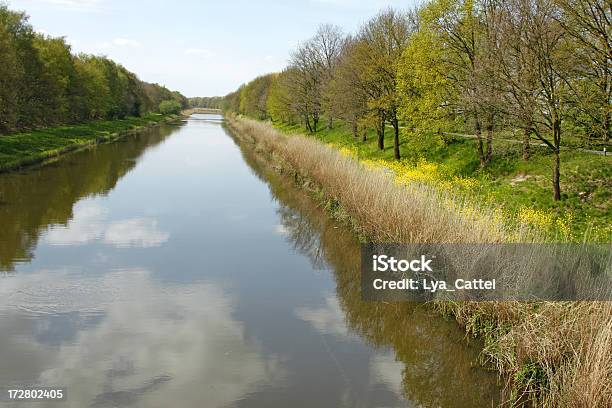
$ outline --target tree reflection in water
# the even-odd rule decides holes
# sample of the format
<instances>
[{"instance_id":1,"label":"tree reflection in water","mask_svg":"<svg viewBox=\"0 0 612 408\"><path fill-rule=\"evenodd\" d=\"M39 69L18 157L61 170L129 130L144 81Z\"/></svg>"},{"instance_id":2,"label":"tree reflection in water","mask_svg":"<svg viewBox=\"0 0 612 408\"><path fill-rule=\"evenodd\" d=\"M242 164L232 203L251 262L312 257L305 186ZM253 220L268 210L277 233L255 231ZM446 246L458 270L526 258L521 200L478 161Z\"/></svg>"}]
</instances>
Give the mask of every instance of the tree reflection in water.
<instances>
[{"instance_id":1,"label":"tree reflection in water","mask_svg":"<svg viewBox=\"0 0 612 408\"><path fill-rule=\"evenodd\" d=\"M0 175L0 224L2 228L2 235L0 239L0 271L12 271L16 262L31 261L33 251L41 234L52 224L67 224L73 217L73 205L86 196L105 195L115 187L118 181L134 168L139 158L149 149L157 145L173 132L176 127L165 125L128 137L117 142L74 153L48 165L19 172Z\"/></svg>"},{"instance_id":2,"label":"tree reflection in water","mask_svg":"<svg viewBox=\"0 0 612 408\"><path fill-rule=\"evenodd\" d=\"M351 230L336 221L302 189L296 187L292 178L284 176L271 166L265 153L253 151L252 146L236 141L246 161L257 176L269 184L272 195L279 205L278 213L287 237L293 244L294 248L311 259L313 265L332 270L336 283L336 295L345 320L348 332L358 334L376 348L392 348L395 359L403 365L401 384L402 396L416 405L427 407L472 407L497 406L502 396L496 374L480 367L478 361L480 346L479 342L467 343L464 332L454 322L446 321L423 304L412 302L374 302L361 300L360 264L360 242ZM388 356L383 353L382 357L389 360Z\"/></svg>"}]
</instances>

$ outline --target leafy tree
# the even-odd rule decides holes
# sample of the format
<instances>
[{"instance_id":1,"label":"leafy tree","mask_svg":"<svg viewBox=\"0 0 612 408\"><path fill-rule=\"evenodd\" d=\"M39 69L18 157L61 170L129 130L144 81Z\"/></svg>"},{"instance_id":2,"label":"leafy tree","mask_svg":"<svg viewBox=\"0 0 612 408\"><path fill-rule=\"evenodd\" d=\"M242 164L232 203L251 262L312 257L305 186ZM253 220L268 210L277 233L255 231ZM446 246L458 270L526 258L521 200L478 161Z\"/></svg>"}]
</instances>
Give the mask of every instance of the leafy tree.
<instances>
[{"instance_id":1,"label":"leafy tree","mask_svg":"<svg viewBox=\"0 0 612 408\"><path fill-rule=\"evenodd\" d=\"M18 93L17 84L19 79L22 75L17 50L15 44L13 31L10 23L15 17L14 13L10 12L5 5L0 4L0 53L2 60L0 67L0 133L8 133L14 129L16 125L18 113L17 108Z\"/></svg>"},{"instance_id":2,"label":"leafy tree","mask_svg":"<svg viewBox=\"0 0 612 408\"><path fill-rule=\"evenodd\" d=\"M178 102L174 100L165 100L167 101L162 101L159 106L159 109L160 113L165 114L176 114L180 112L182 108L181 104Z\"/></svg>"},{"instance_id":3,"label":"leafy tree","mask_svg":"<svg viewBox=\"0 0 612 408\"><path fill-rule=\"evenodd\" d=\"M162 86L143 82L125 68L105 57L86 55L74 56L63 38L56 38L35 33L24 13L11 11L6 5L0 3L0 53L2 60L0 67L0 134L86 120L122 118L129 115L139 115L158 110L160 102L164 100L175 100L182 108L188 105L187 98Z\"/></svg>"},{"instance_id":4,"label":"leafy tree","mask_svg":"<svg viewBox=\"0 0 612 408\"><path fill-rule=\"evenodd\" d=\"M267 102L269 89L272 81L272 75L270 74L256 78L243 87L240 94L240 113L259 119L267 119L269 116L267 109Z\"/></svg>"},{"instance_id":5,"label":"leafy tree","mask_svg":"<svg viewBox=\"0 0 612 408\"><path fill-rule=\"evenodd\" d=\"M398 70L399 114L401 119L407 124L407 128L419 133L429 133L433 129L440 130L449 128L452 122L449 113L449 100L453 99L452 89L449 85L448 73L440 62L444 61L445 55L444 45L440 37L431 27L428 22L427 10L422 10L418 16L423 16L425 21L411 37L404 51L398 66Z\"/></svg>"},{"instance_id":6,"label":"leafy tree","mask_svg":"<svg viewBox=\"0 0 612 408\"><path fill-rule=\"evenodd\" d=\"M417 71L427 77L426 82L435 87L429 91L425 90L428 97L426 102L437 106L430 106L432 114L429 119L438 119L437 129L441 128L455 117L463 117L470 124L478 140L478 150L481 166L485 166L492 158L493 131L498 111L498 100L500 96L494 82L494 71L495 30L487 30L486 16L484 4L469 0L433 0L421 10L419 32L415 39L416 45L408 48L415 53L413 62L409 62L413 55L405 54L404 77L404 91L408 93L415 90L410 89L410 64L418 64ZM421 113L426 113L422 106L416 103ZM405 114L416 107L407 106ZM482 134L483 129L487 130L486 141ZM422 53L432 51L427 56ZM422 49L423 45L431 48ZM423 72L431 69L431 73Z\"/></svg>"},{"instance_id":7,"label":"leafy tree","mask_svg":"<svg viewBox=\"0 0 612 408\"><path fill-rule=\"evenodd\" d=\"M90 120L104 118L109 110L110 91L104 73L99 65L95 63L95 57L84 55L80 55L75 62L78 80L80 85L80 95L81 105L80 117L85 120Z\"/></svg>"},{"instance_id":8,"label":"leafy tree","mask_svg":"<svg viewBox=\"0 0 612 408\"><path fill-rule=\"evenodd\" d=\"M400 160L399 139L399 122L398 113L399 99L397 91L397 68L403 52L414 29L407 14L396 11L388 8L366 23L361 29L357 37L357 44L354 49L359 66L359 77L368 93L368 106L378 112L378 122L379 148L384 149L384 131L386 120L392 125L394 130L394 157Z\"/></svg>"},{"instance_id":9,"label":"leafy tree","mask_svg":"<svg viewBox=\"0 0 612 408\"><path fill-rule=\"evenodd\" d=\"M293 124L296 120L296 115L292 108L292 96L289 91L289 87L286 82L290 80L286 70L280 73L272 75L270 87L268 92L267 105L267 110L270 117L275 121L279 121Z\"/></svg>"},{"instance_id":10,"label":"leafy tree","mask_svg":"<svg viewBox=\"0 0 612 408\"><path fill-rule=\"evenodd\" d=\"M34 44L35 33L27 22L28 17L24 13L12 12L3 5L0 8L0 24L12 45L16 59L15 82L9 85L15 96L15 112L13 129L30 129L41 124L44 113L45 92L44 68Z\"/></svg>"},{"instance_id":11,"label":"leafy tree","mask_svg":"<svg viewBox=\"0 0 612 408\"><path fill-rule=\"evenodd\" d=\"M238 113L240 112L240 98L242 90L244 86L244 84L235 91L230 93L224 97L224 102L222 108L223 111L226 111Z\"/></svg>"},{"instance_id":12,"label":"leafy tree","mask_svg":"<svg viewBox=\"0 0 612 408\"><path fill-rule=\"evenodd\" d=\"M54 38L41 35L36 35L34 39L34 44L37 49L44 67L44 79L46 84L45 93L45 105L46 111L44 115L46 119L46 125L70 122L75 122L77 119L73 113L77 108L77 104L75 100L77 92L77 72L75 67L74 58L70 51L70 47L63 38Z\"/></svg>"},{"instance_id":13,"label":"leafy tree","mask_svg":"<svg viewBox=\"0 0 612 408\"><path fill-rule=\"evenodd\" d=\"M188 106L194 108L200 108L221 109L222 107L224 96L215 96L213 97L198 97L188 98Z\"/></svg>"}]
</instances>

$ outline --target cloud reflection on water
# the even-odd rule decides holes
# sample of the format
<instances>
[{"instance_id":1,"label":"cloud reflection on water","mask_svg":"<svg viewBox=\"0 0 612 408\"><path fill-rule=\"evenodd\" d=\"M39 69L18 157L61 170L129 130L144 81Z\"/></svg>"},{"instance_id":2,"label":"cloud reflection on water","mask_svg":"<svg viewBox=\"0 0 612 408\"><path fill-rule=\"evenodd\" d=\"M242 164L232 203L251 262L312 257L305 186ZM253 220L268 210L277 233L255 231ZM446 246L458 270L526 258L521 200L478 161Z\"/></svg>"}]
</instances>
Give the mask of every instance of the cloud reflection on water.
<instances>
[{"instance_id":1,"label":"cloud reflection on water","mask_svg":"<svg viewBox=\"0 0 612 408\"><path fill-rule=\"evenodd\" d=\"M296 309L295 313L297 317L312 324L312 325L320 334L328 334L340 337L349 337L350 335L346 323L345 315L342 311L337 297L332 295L325 296L325 303L317 307L301 307Z\"/></svg>"},{"instance_id":2,"label":"cloud reflection on water","mask_svg":"<svg viewBox=\"0 0 612 408\"><path fill-rule=\"evenodd\" d=\"M2 355L21 355L27 350L29 358L21 373L37 383L68 387L68 407L125 405L136 406L175 406L178 400L184 406L204 400L209 407L226 406L254 391L279 379L281 373L277 356L264 356L257 343L245 337L243 324L233 318L234 303L217 285L210 283L162 286L153 280L149 272L139 269L112 272L97 279L69 273L52 271L9 278L2 285L0 308L4 317L0 322L0 339L3 345ZM48 327L42 323L48 317L75 312L101 316L96 323L78 327L73 339L54 347L37 340ZM23 327L25 312L31 317L31 327Z\"/></svg>"},{"instance_id":3,"label":"cloud reflection on water","mask_svg":"<svg viewBox=\"0 0 612 408\"><path fill-rule=\"evenodd\" d=\"M73 217L66 226L55 225L50 227L43 240L47 244L59 246L82 245L95 241L99 241L120 248L144 248L157 247L168 241L169 234L160 230L157 221L148 217L135 217L111 222L106 219L108 211L95 201L84 200L75 205Z\"/></svg>"}]
</instances>

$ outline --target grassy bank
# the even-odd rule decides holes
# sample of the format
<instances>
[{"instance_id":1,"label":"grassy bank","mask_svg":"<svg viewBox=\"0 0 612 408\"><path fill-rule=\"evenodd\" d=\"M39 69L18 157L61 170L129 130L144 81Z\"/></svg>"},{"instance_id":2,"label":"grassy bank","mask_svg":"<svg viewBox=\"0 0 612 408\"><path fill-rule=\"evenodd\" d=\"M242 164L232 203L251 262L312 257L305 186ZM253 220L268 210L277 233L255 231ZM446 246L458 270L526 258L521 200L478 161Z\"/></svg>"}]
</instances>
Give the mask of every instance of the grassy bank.
<instances>
[{"instance_id":1,"label":"grassy bank","mask_svg":"<svg viewBox=\"0 0 612 408\"><path fill-rule=\"evenodd\" d=\"M149 114L143 117L131 117L119 120L99 121L73 125L55 127L4 136L0 136L0 172L5 172L29 165L39 163L71 151L101 143L110 142L130 133L167 121L174 120L177 116L154 114Z\"/></svg>"},{"instance_id":2,"label":"grassy bank","mask_svg":"<svg viewBox=\"0 0 612 408\"><path fill-rule=\"evenodd\" d=\"M373 166L355 159L360 153L333 148L311 137L283 134L266 124L246 119L229 117L228 123L238 139L265 155L281 171L290 175L320 198L334 214L348 223L363 236L372 241L387 242L497 242L542 240L547 235L520 219L510 224L495 210L484 206L476 207L461 194L450 194L440 185L417 182L409 178L399 182L390 172L371 170ZM455 318L468 334L484 339L483 362L497 369L507 381L512 404L553 407L607 407L612 403L612 304L591 302L467 302L451 303L445 302L433 306L444 315Z\"/></svg>"},{"instance_id":3,"label":"grassy bank","mask_svg":"<svg viewBox=\"0 0 612 408\"><path fill-rule=\"evenodd\" d=\"M449 136L419 139L402 135L400 148L403 159L399 164L393 158L393 151L390 138L384 151L379 150L373 129L367 136L367 141L352 138L352 130L338 120L332 129L321 129L312 136L325 143L330 144L375 166L386 166L391 168L407 182L416 182L464 196L478 206L495 207L508 219L516 219L547 233L557 240L610 242L612 238L612 156L600 156L575 150L563 150L561 154L561 186L564 200L557 202L552 201L551 186L551 155L548 148L535 145L531 147L532 155L529 161L522 160L520 145L499 140L495 142L493 159L488 167L480 169L475 140ZM276 128L286 133L299 133L303 130L297 125L273 124Z\"/></svg>"}]
</instances>

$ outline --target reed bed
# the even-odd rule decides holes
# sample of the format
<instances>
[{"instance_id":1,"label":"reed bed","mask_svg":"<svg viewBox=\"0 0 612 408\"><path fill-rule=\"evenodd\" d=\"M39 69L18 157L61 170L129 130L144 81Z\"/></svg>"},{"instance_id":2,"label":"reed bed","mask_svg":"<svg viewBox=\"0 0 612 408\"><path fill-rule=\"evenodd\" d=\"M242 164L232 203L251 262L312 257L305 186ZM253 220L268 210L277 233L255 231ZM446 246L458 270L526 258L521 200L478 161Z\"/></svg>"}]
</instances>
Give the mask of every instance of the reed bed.
<instances>
[{"instance_id":1,"label":"reed bed","mask_svg":"<svg viewBox=\"0 0 612 408\"><path fill-rule=\"evenodd\" d=\"M388 172L373 169L327 145L302 135L286 135L264 123L240 117L229 116L226 122L239 142L251 144L253 148L268 157L272 165L317 191L328 206L341 214L360 234L375 242L466 243L539 242L545 238L530 226L517 223L510 224L496 216L495 211L485 207L478 207L461 197L421 184L398 185ZM444 315L455 318L469 335L484 339L483 364L496 369L507 384L507 406L567 407L612 407L612 302L435 302L433 306Z\"/></svg>"}]
</instances>

